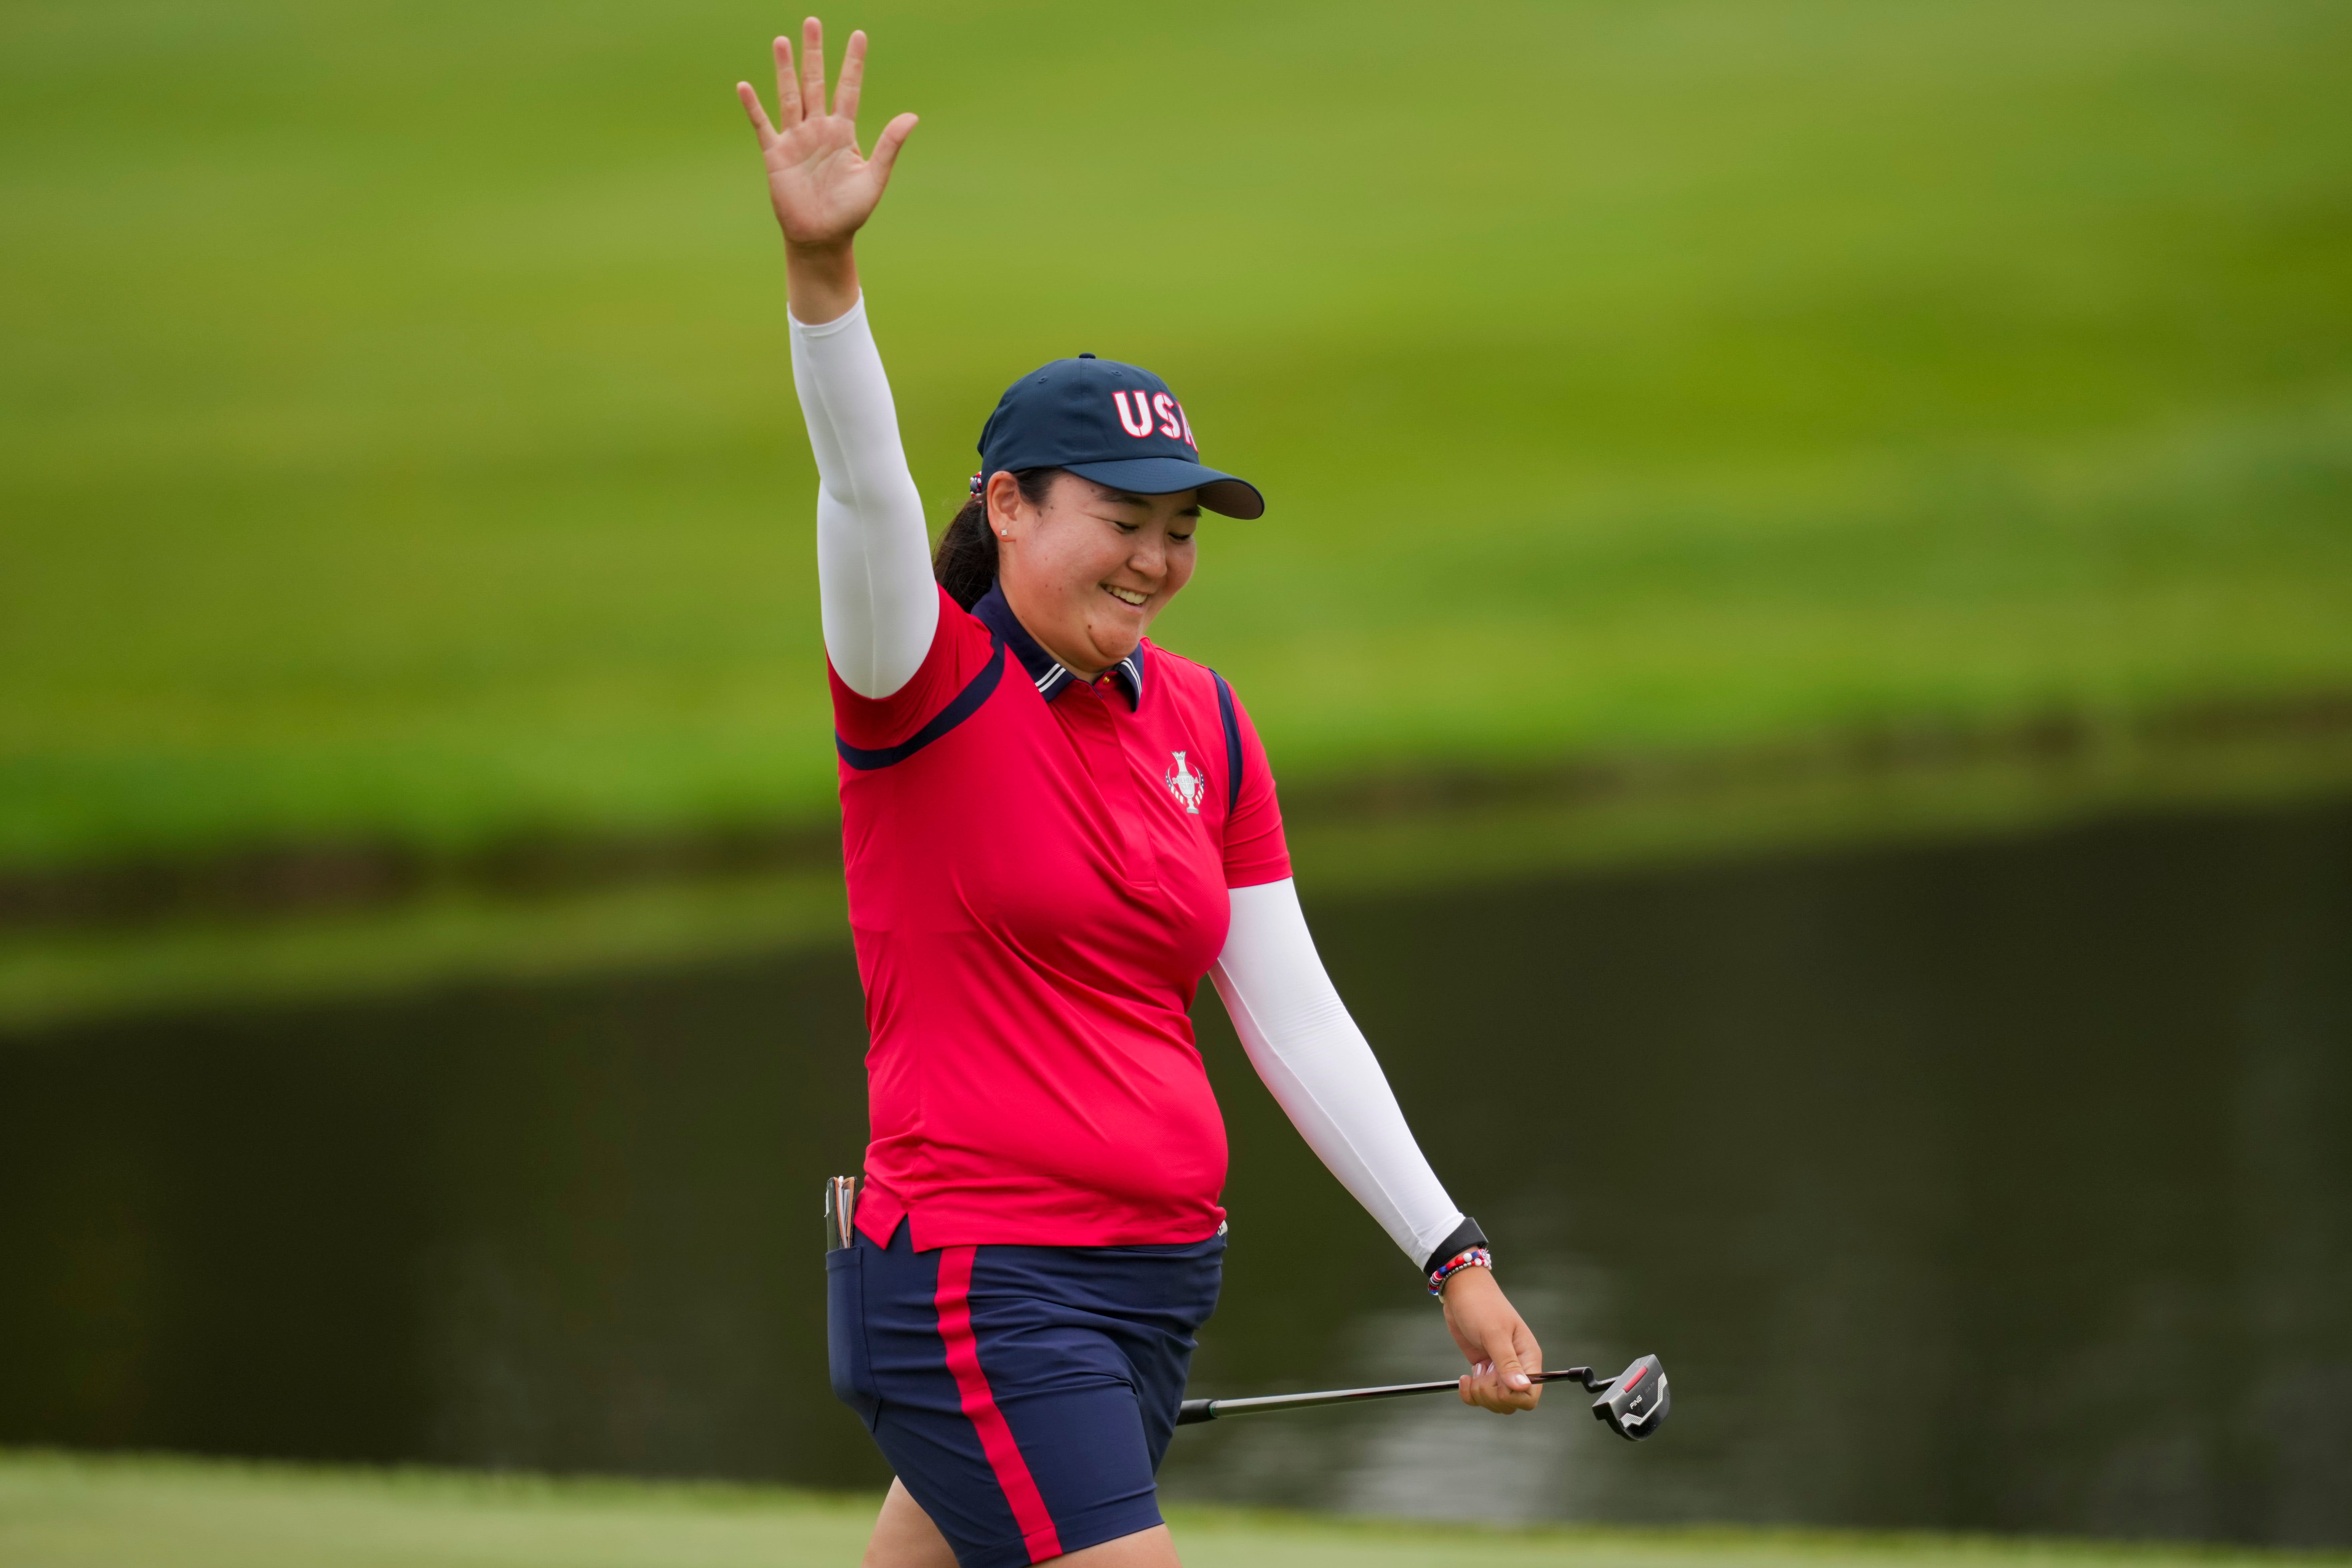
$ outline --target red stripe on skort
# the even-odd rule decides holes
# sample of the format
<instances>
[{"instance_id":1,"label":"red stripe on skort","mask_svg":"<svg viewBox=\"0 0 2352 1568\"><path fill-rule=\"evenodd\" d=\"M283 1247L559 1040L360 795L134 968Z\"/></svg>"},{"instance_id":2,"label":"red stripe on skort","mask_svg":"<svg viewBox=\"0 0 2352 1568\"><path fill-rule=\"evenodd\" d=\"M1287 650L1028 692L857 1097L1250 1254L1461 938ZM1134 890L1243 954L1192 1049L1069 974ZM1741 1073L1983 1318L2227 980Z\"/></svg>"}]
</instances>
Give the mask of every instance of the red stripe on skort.
<instances>
[{"instance_id":1,"label":"red stripe on skort","mask_svg":"<svg viewBox=\"0 0 2352 1568\"><path fill-rule=\"evenodd\" d=\"M947 1363L958 1387L962 1411L974 1425L985 1455L1020 1528L1033 1564L1063 1554L1057 1531L981 1367L969 1309L969 1290L976 1247L968 1245L942 1247L935 1301Z\"/></svg>"}]
</instances>

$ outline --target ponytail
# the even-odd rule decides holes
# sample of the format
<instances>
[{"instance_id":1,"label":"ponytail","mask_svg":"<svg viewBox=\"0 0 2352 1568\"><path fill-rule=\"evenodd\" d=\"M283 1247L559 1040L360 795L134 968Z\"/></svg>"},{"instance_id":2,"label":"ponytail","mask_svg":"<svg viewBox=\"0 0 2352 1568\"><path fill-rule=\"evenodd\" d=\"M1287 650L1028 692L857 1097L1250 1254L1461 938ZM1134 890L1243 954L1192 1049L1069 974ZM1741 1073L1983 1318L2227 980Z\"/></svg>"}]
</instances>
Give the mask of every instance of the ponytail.
<instances>
[{"instance_id":1,"label":"ponytail","mask_svg":"<svg viewBox=\"0 0 2352 1568\"><path fill-rule=\"evenodd\" d=\"M957 512L939 542L934 557L934 577L959 605L969 611L993 585L998 573L998 539L989 525L985 494L976 490ZM1061 468L1045 468L1019 471L1015 475L1023 499L1033 506L1043 506Z\"/></svg>"}]
</instances>

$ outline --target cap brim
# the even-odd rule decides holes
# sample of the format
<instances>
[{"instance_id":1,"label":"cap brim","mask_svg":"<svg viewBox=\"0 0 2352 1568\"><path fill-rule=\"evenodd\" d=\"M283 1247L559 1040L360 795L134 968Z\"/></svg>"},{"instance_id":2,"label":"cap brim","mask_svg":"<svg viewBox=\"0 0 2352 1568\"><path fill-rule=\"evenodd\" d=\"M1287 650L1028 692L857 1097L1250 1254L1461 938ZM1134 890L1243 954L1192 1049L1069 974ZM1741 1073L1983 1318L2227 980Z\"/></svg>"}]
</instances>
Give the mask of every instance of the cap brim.
<instances>
[{"instance_id":1,"label":"cap brim","mask_svg":"<svg viewBox=\"0 0 2352 1568\"><path fill-rule=\"evenodd\" d=\"M1265 510L1264 498L1255 487L1236 477L1177 458L1144 458L1066 465L1068 470L1097 483L1140 495L1156 495L1197 489L1202 505L1223 515L1246 520L1261 517Z\"/></svg>"}]
</instances>

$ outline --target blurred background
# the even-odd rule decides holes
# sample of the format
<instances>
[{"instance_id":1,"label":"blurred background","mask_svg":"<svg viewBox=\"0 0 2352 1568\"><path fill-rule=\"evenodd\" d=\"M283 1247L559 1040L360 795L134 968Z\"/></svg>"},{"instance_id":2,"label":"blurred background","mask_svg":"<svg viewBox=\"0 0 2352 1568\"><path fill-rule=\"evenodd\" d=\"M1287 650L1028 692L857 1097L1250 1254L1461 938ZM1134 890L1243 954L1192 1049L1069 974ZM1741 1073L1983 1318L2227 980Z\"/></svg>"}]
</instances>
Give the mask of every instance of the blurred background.
<instances>
[{"instance_id":1,"label":"blurred background","mask_svg":"<svg viewBox=\"0 0 2352 1568\"><path fill-rule=\"evenodd\" d=\"M859 258L918 479L944 526L996 395L1021 369L1081 350L1149 364L1181 391L1208 458L1265 490L1263 523L1208 520L1197 580L1154 636L1231 678L1265 736L1323 951L1455 1197L1485 1220L1554 1362L1665 1357L1677 1424L1641 1449L1612 1444L1570 1400L1513 1423L1409 1405L1182 1432L1162 1479L1175 1498L1433 1519L1808 1525L2352 1545L2352 11L2326 0L1593 0L1542 5L1105 7L885 2L824 17L873 35L865 127L924 115ZM733 89L798 16L731 1L475 5L9 0L0 10L0 1445L877 1488L887 1474L824 1383L817 1192L863 1145L861 1002L844 922L806 448L786 357L782 254ZM1204 992L1202 1046L1234 1133L1229 1283L1193 1376L1208 1394L1448 1374L1456 1358L1407 1267L1288 1131Z\"/></svg>"}]
</instances>

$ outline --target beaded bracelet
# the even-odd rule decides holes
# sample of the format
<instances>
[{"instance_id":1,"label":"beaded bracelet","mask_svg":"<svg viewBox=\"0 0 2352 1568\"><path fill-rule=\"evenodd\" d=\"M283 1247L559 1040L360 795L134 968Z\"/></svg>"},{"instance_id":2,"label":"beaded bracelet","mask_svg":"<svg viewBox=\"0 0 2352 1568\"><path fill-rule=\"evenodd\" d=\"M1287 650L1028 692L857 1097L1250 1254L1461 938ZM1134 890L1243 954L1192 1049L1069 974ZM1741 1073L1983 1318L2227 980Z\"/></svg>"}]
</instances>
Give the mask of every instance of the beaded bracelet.
<instances>
[{"instance_id":1,"label":"beaded bracelet","mask_svg":"<svg viewBox=\"0 0 2352 1568\"><path fill-rule=\"evenodd\" d=\"M1429 1274L1431 1295L1441 1298L1445 1280L1465 1268L1482 1268L1492 1270L1493 1259L1490 1249L1483 1246L1473 1246L1457 1253Z\"/></svg>"}]
</instances>

